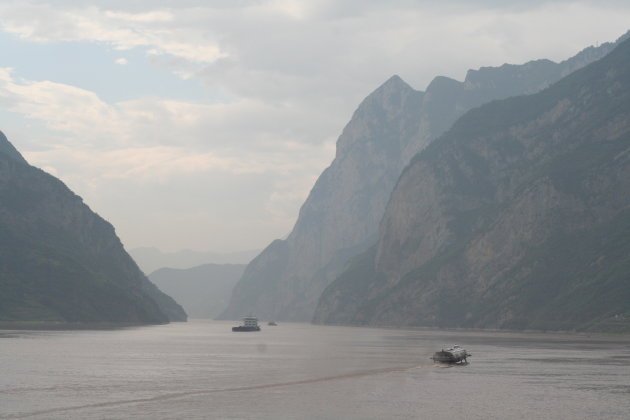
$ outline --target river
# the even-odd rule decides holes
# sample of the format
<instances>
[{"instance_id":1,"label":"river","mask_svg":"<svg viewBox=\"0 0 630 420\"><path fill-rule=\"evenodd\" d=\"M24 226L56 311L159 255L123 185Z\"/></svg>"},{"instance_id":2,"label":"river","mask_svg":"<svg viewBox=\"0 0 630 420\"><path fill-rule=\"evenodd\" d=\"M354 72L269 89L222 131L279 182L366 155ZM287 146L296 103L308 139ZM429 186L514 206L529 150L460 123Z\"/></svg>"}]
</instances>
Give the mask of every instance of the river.
<instances>
[{"instance_id":1,"label":"river","mask_svg":"<svg viewBox=\"0 0 630 420\"><path fill-rule=\"evenodd\" d=\"M274 327L263 324L261 332L231 333L232 322L193 320L186 323L102 331L0 331L0 419L306 419L573 419L630 419L630 336L543 333L519 333L335 327L283 322ZM429 358L434 351L457 343L473 354L467 365L446 366L434 364Z\"/></svg>"}]
</instances>

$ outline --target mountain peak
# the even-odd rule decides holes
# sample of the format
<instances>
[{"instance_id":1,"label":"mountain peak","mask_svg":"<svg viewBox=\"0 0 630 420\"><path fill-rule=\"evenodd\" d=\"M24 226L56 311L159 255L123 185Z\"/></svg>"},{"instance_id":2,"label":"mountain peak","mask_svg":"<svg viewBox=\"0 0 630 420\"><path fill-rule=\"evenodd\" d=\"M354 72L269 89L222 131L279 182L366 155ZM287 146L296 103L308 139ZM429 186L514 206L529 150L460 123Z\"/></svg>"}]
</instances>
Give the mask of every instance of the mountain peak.
<instances>
[{"instance_id":1,"label":"mountain peak","mask_svg":"<svg viewBox=\"0 0 630 420\"><path fill-rule=\"evenodd\" d=\"M393 75L387 80L370 95L369 96L380 93L384 92L401 91L414 91L414 89L408 84L398 75Z\"/></svg>"},{"instance_id":2,"label":"mountain peak","mask_svg":"<svg viewBox=\"0 0 630 420\"><path fill-rule=\"evenodd\" d=\"M395 74L394 73L382 86L390 85L395 86L408 86L408 85L399 75Z\"/></svg>"},{"instance_id":3,"label":"mountain peak","mask_svg":"<svg viewBox=\"0 0 630 420\"><path fill-rule=\"evenodd\" d=\"M26 161L13 145L9 142L7 138L1 130L0 133L0 154L6 155L14 160L24 163L28 163Z\"/></svg>"},{"instance_id":4,"label":"mountain peak","mask_svg":"<svg viewBox=\"0 0 630 420\"><path fill-rule=\"evenodd\" d=\"M359 106L356 112L358 115L367 110L372 110L374 106L387 109L399 105L410 95L421 93L415 90L397 75L393 75L389 79L367 96Z\"/></svg>"}]
</instances>

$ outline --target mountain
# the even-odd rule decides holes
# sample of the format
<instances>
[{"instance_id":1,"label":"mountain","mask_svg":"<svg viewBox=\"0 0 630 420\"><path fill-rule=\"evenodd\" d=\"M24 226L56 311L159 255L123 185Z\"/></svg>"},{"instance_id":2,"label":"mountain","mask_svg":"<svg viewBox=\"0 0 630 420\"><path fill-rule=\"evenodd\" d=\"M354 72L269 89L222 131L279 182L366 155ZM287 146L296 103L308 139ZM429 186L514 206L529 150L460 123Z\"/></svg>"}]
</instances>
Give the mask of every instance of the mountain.
<instances>
[{"instance_id":1,"label":"mountain","mask_svg":"<svg viewBox=\"0 0 630 420\"><path fill-rule=\"evenodd\" d=\"M143 274L125 251L112 226L96 214L59 180L39 169L29 165L2 133L0 139L0 321L47 321L81 323L162 323L187 320L185 312L173 299L159 291Z\"/></svg>"},{"instance_id":2,"label":"mountain","mask_svg":"<svg viewBox=\"0 0 630 420\"><path fill-rule=\"evenodd\" d=\"M224 310L228 303L233 287L243 274L245 268L245 264L205 264L200 266L187 269L162 268L150 274L149 278L158 288L174 298L183 306L187 314L192 318L215 318Z\"/></svg>"},{"instance_id":3,"label":"mountain","mask_svg":"<svg viewBox=\"0 0 630 420\"><path fill-rule=\"evenodd\" d=\"M630 331L630 40L626 40L604 58L568 76L540 93L490 103L464 114L450 130L415 157L399 179L384 213L376 246L355 259L323 293L315 315L315 322L373 325L464 327L523 329Z\"/></svg>"},{"instance_id":4,"label":"mountain","mask_svg":"<svg viewBox=\"0 0 630 420\"><path fill-rule=\"evenodd\" d=\"M4 134L4 133L0 132L0 157L4 157L6 159L10 159L20 163L27 164L26 160L23 157L8 140Z\"/></svg>"},{"instance_id":5,"label":"mountain","mask_svg":"<svg viewBox=\"0 0 630 420\"><path fill-rule=\"evenodd\" d=\"M188 269L207 264L246 264L252 260L261 250L254 250L226 253L206 252L202 252L190 250L183 250L175 252L165 252L153 247L141 247L129 250L129 253L142 270L146 273L151 273L161 268Z\"/></svg>"},{"instance_id":6,"label":"mountain","mask_svg":"<svg viewBox=\"0 0 630 420\"><path fill-rule=\"evenodd\" d=\"M466 111L492 100L540 91L565 75L610 52L615 44L608 43L596 48L590 47L563 63L539 60L520 65L506 65L469 71L464 82L437 76L423 92L414 90L397 76L392 77L362 102L338 139L335 159L319 178L302 207L296 224L286 240L276 240L248 265L243 276L235 288L229 305L220 318L233 319L251 312L263 318L296 321L310 321L322 291L337 277L350 259L372 246L378 238L378 227L390 195L402 171L412 157L445 131Z\"/></svg>"}]
</instances>

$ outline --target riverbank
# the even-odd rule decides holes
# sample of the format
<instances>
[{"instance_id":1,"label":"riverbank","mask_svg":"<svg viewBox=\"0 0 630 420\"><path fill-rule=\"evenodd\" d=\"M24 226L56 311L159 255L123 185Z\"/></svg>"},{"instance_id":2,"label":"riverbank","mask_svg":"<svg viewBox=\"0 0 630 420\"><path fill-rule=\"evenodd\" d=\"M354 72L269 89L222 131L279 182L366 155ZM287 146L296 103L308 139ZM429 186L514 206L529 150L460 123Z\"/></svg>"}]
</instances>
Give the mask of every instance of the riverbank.
<instances>
[{"instance_id":1,"label":"riverbank","mask_svg":"<svg viewBox=\"0 0 630 420\"><path fill-rule=\"evenodd\" d=\"M0 321L0 330L49 330L53 331L68 330L110 330L133 327L153 325L160 325L158 324L128 323L100 322L86 323L76 322L42 321Z\"/></svg>"}]
</instances>

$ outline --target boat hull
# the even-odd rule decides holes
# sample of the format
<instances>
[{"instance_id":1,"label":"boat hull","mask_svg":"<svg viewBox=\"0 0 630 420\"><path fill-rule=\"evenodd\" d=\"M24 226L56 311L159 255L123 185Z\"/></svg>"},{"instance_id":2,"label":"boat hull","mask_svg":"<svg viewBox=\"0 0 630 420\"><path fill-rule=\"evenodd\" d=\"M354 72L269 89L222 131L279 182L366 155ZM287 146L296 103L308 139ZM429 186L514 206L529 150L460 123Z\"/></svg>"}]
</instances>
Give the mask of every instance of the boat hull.
<instances>
[{"instance_id":1,"label":"boat hull","mask_svg":"<svg viewBox=\"0 0 630 420\"><path fill-rule=\"evenodd\" d=\"M232 327L232 331L235 332L248 332L259 331L261 330L259 326L254 327L246 326L239 326L235 327Z\"/></svg>"},{"instance_id":2,"label":"boat hull","mask_svg":"<svg viewBox=\"0 0 630 420\"><path fill-rule=\"evenodd\" d=\"M440 363L467 363L467 359L470 355L466 350L458 347L454 348L445 350L444 349L435 353L432 358L435 362Z\"/></svg>"}]
</instances>

